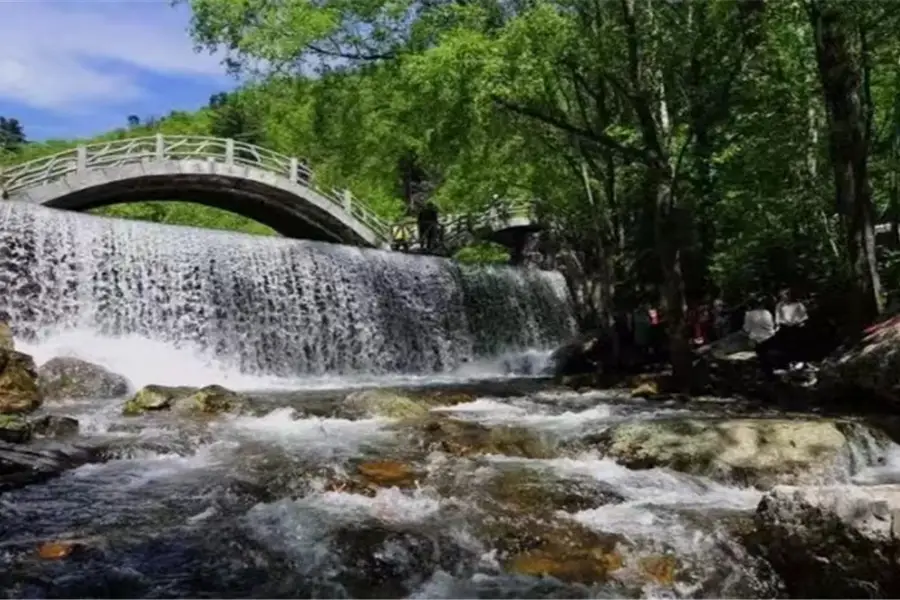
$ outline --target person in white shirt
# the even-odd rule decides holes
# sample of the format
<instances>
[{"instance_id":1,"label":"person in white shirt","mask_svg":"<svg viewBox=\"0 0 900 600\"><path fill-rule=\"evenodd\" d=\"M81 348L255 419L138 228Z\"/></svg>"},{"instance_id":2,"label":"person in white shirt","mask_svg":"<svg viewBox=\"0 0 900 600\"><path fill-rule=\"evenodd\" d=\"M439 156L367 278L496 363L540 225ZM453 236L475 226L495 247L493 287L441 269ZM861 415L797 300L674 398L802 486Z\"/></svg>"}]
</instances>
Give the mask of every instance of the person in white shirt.
<instances>
[{"instance_id":1,"label":"person in white shirt","mask_svg":"<svg viewBox=\"0 0 900 600\"><path fill-rule=\"evenodd\" d=\"M759 344L772 338L777 331L777 328L771 312L765 306L761 299L756 299L751 305L751 309L745 312L743 326L743 330L755 344Z\"/></svg>"},{"instance_id":2,"label":"person in white shirt","mask_svg":"<svg viewBox=\"0 0 900 600\"><path fill-rule=\"evenodd\" d=\"M790 290L783 290L780 295L780 299L776 306L775 313L775 323L777 327L786 326L798 326L804 324L808 318L807 310L804 304L794 299Z\"/></svg>"},{"instance_id":3,"label":"person in white shirt","mask_svg":"<svg viewBox=\"0 0 900 600\"><path fill-rule=\"evenodd\" d=\"M767 377L772 377L774 368L772 361L771 343L775 336L777 330L772 313L766 306L762 297L757 296L751 301L750 310L746 311L744 317L743 330L752 342L761 368Z\"/></svg>"},{"instance_id":4,"label":"person in white shirt","mask_svg":"<svg viewBox=\"0 0 900 600\"><path fill-rule=\"evenodd\" d=\"M780 293L780 297L775 310L775 324L779 331L780 344L789 359L799 355L804 335L803 327L808 319L807 307L801 302L796 300L790 289L785 289ZM803 363L794 362L790 367L794 368L801 368Z\"/></svg>"}]
</instances>

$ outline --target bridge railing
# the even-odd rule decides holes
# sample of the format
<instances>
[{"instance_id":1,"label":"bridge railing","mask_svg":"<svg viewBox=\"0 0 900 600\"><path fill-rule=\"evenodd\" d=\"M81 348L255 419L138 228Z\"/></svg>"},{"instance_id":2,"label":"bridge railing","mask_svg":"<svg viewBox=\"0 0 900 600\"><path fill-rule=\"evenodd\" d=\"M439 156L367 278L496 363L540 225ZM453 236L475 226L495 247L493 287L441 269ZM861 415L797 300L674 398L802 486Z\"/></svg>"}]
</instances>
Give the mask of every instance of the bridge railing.
<instances>
[{"instance_id":1,"label":"bridge railing","mask_svg":"<svg viewBox=\"0 0 900 600\"><path fill-rule=\"evenodd\" d=\"M190 160L248 166L276 174L298 184L312 189L371 229L382 242L391 241L391 225L383 220L365 203L346 190L328 189L319 186L314 173L306 162L259 146L231 139L203 136L158 135L121 139L83 145L0 170L0 191L10 194L61 179L70 174L89 170L116 167L130 164L174 160ZM531 203L500 201L481 213L465 215L446 215L440 220L446 239L453 239L457 245L477 231L503 228L516 219L534 219Z\"/></svg>"},{"instance_id":2,"label":"bridge railing","mask_svg":"<svg viewBox=\"0 0 900 600\"><path fill-rule=\"evenodd\" d=\"M155 136L129 138L83 145L7 168L0 172L0 188L7 194L48 183L65 177L70 174L89 170L168 160L196 160L253 167L280 175L295 183L311 188L335 205L364 223L383 241L388 240L390 227L363 202L347 191L319 188L311 168L302 160L244 142L214 137L194 136Z\"/></svg>"}]
</instances>

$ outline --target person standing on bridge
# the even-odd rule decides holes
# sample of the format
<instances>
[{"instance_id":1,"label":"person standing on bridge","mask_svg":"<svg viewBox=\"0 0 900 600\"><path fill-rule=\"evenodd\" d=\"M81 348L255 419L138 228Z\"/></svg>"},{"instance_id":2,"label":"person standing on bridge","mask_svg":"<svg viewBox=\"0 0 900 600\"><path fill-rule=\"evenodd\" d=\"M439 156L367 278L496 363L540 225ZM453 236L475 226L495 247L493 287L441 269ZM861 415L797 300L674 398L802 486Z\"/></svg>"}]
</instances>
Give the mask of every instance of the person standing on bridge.
<instances>
[{"instance_id":1,"label":"person standing on bridge","mask_svg":"<svg viewBox=\"0 0 900 600\"><path fill-rule=\"evenodd\" d=\"M427 201L418 212L418 231L423 250L427 252L433 252L439 248L441 235L438 209L431 201Z\"/></svg>"},{"instance_id":2,"label":"person standing on bridge","mask_svg":"<svg viewBox=\"0 0 900 600\"><path fill-rule=\"evenodd\" d=\"M392 249L395 251L409 252L410 248L411 229L409 221L405 218L392 225Z\"/></svg>"}]
</instances>

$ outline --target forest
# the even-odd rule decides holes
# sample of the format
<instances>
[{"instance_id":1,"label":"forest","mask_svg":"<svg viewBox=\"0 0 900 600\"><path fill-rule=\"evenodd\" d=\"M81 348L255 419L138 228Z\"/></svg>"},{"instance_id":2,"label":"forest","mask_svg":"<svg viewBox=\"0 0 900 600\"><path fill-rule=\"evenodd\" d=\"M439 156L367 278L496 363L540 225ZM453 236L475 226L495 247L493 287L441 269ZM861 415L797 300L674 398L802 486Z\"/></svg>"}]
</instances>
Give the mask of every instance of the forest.
<instances>
[{"instance_id":1,"label":"forest","mask_svg":"<svg viewBox=\"0 0 900 600\"><path fill-rule=\"evenodd\" d=\"M228 67L249 82L234 92L216 95L199 111L146 119L133 115L102 139L166 132L228 136L308 159L320 178L369 201L386 218L397 218L407 205L426 195L445 211L479 211L495 197L532 201L546 225L577 301L580 324L586 329L609 323L613 310L645 301L660 302L672 331L683 331L686 305L716 296L737 305L751 293L792 286L842 299L848 328L870 324L893 301L900 264L900 82L900 4L886 1L773 0L340 0L332 2L245 0L188 0L193 13L191 33L199 47L229 49ZM102 209L121 216L266 233L260 225L196 205L155 203ZM75 145L76 141L27 143L20 124L0 126L0 162L21 161ZM671 355L676 374L689 371L687 335L673 335Z\"/></svg>"}]
</instances>

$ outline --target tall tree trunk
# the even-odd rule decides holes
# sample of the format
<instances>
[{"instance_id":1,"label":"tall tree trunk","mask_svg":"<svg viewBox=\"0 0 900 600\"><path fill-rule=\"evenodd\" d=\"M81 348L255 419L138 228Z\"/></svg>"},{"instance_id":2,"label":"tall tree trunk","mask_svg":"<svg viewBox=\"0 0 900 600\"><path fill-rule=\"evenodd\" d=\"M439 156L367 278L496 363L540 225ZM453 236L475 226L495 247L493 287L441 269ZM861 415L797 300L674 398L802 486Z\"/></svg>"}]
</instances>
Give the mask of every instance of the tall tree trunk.
<instances>
[{"instance_id":1,"label":"tall tree trunk","mask_svg":"<svg viewBox=\"0 0 900 600\"><path fill-rule=\"evenodd\" d=\"M649 174L651 178L655 195L655 236L657 253L659 257L663 279L662 292L663 307L666 320L669 339L669 351L675 383L679 389L686 390L691 386L692 356L686 320L684 282L681 263L685 244L685 238L690 226L689 215L677 206L673 177L668 161L662 160L652 167Z\"/></svg>"},{"instance_id":2,"label":"tall tree trunk","mask_svg":"<svg viewBox=\"0 0 900 600\"><path fill-rule=\"evenodd\" d=\"M877 317L882 308L875 250L874 220L875 214L868 171L869 137L869 125L864 96L864 60L863 41L843 11L846 5L834 0L809 0L808 7L814 36L818 68L828 117L830 154L835 181L837 210L845 222L847 255L853 286L850 302L850 325L859 327Z\"/></svg>"}]
</instances>

